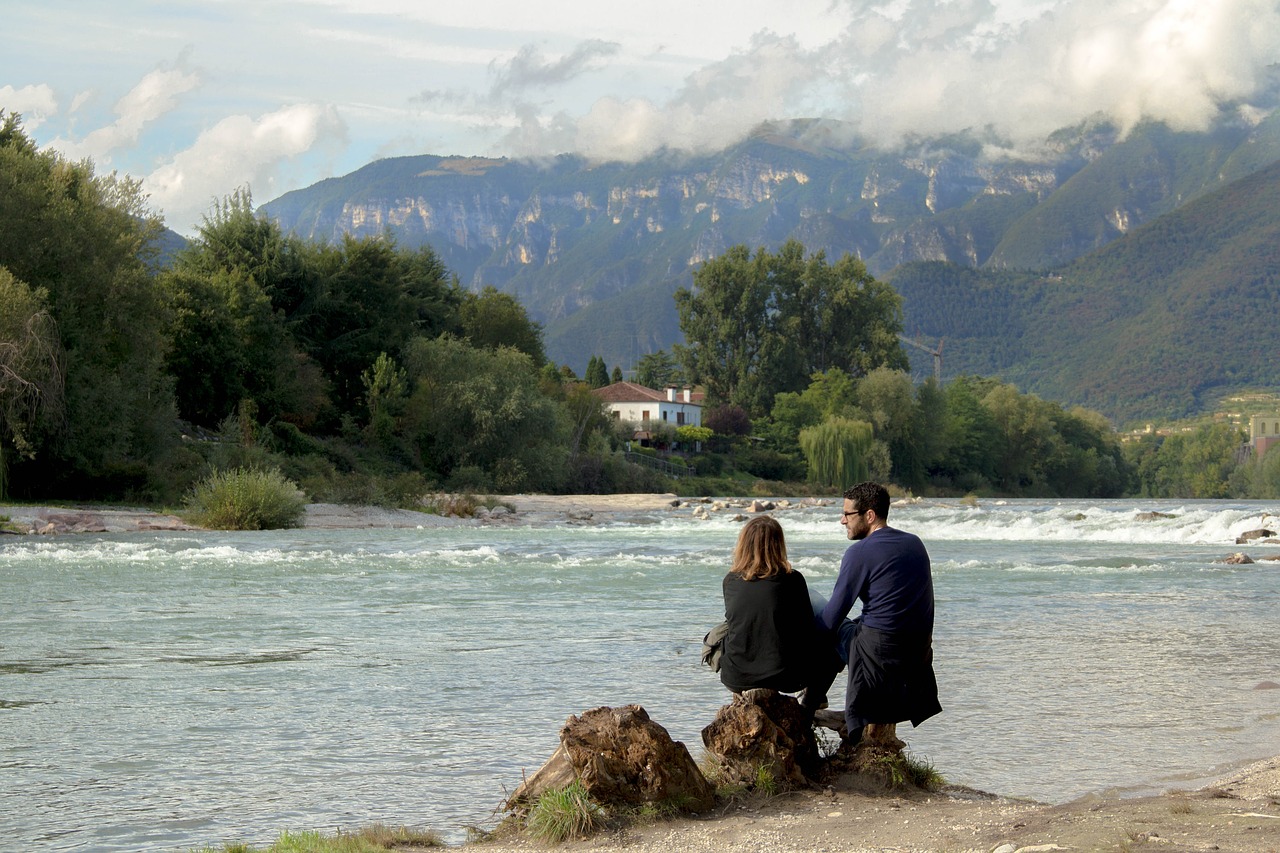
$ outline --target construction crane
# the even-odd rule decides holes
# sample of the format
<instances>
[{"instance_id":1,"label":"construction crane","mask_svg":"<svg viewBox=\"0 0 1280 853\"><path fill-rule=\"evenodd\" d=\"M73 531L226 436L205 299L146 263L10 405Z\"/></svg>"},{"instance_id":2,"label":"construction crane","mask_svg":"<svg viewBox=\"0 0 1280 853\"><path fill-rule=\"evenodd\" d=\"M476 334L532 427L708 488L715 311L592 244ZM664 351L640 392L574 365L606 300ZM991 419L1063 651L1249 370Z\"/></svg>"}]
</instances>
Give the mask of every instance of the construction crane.
<instances>
[{"instance_id":1,"label":"construction crane","mask_svg":"<svg viewBox=\"0 0 1280 853\"><path fill-rule=\"evenodd\" d=\"M932 349L917 341L899 333L898 337L903 343L930 354L933 358L934 377L937 383L941 386L942 354L943 345L945 338L940 339L936 349Z\"/></svg>"}]
</instances>

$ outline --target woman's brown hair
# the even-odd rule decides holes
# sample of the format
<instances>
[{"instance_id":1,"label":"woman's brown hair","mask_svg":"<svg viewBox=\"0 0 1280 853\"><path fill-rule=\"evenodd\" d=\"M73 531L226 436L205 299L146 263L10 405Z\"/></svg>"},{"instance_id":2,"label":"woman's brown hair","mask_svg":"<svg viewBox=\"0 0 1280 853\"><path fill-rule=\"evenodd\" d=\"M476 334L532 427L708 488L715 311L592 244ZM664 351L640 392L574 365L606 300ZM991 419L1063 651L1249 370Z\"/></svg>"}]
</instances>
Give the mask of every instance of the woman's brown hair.
<instances>
[{"instance_id":1,"label":"woman's brown hair","mask_svg":"<svg viewBox=\"0 0 1280 853\"><path fill-rule=\"evenodd\" d=\"M784 535L781 525L771 516L761 516L749 520L742 529L734 550L731 571L746 580L764 579L792 571L787 555Z\"/></svg>"}]
</instances>

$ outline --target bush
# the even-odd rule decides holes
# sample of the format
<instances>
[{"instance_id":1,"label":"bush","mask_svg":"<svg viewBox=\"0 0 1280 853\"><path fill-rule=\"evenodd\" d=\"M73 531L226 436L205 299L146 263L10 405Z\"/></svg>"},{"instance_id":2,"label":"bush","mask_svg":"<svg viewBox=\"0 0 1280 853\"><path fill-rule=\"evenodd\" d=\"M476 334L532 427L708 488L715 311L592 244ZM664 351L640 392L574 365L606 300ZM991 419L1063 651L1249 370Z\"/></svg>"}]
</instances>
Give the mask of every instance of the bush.
<instances>
[{"instance_id":1,"label":"bush","mask_svg":"<svg viewBox=\"0 0 1280 853\"><path fill-rule=\"evenodd\" d=\"M688 464L695 468L698 475L703 477L720 475L725 469L725 457L719 454L705 454L696 456L688 460Z\"/></svg>"},{"instance_id":2,"label":"bush","mask_svg":"<svg viewBox=\"0 0 1280 853\"><path fill-rule=\"evenodd\" d=\"M278 469L238 468L226 471L217 471L195 486L188 497L186 515L190 521L206 528L228 530L259 530L298 527L305 511L306 499L294 483L285 478Z\"/></svg>"},{"instance_id":3,"label":"bush","mask_svg":"<svg viewBox=\"0 0 1280 853\"><path fill-rule=\"evenodd\" d=\"M806 475L806 468L804 460L760 446L747 446L739 450L733 457L734 463L738 470L748 472L762 479L788 481L804 480Z\"/></svg>"}]
</instances>

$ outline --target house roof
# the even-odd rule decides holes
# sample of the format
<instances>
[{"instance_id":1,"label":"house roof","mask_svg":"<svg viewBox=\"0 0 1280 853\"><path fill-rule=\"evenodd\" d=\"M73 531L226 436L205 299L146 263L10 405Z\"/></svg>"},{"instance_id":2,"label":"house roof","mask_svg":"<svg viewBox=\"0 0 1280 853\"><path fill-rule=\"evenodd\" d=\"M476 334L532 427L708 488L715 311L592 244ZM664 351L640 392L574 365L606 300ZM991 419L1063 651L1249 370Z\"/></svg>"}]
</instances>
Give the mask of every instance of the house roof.
<instances>
[{"instance_id":1,"label":"house roof","mask_svg":"<svg viewBox=\"0 0 1280 853\"><path fill-rule=\"evenodd\" d=\"M653 402L667 402L667 396L665 391L660 391L628 381L623 381L592 390L592 392L608 403ZM686 405L701 405L705 396L702 391L694 391L691 395L691 403ZM676 403L683 403L683 396L681 392L677 392Z\"/></svg>"}]
</instances>

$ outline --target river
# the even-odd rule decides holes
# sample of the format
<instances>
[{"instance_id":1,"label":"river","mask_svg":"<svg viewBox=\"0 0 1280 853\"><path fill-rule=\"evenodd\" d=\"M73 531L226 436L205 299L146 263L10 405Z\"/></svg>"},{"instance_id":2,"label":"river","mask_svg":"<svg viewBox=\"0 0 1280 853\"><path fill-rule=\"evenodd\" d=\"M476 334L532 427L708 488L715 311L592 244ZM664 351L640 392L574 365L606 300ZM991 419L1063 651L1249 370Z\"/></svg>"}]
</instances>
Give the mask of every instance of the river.
<instances>
[{"instance_id":1,"label":"river","mask_svg":"<svg viewBox=\"0 0 1280 853\"><path fill-rule=\"evenodd\" d=\"M0 850L181 850L230 842L268 843L282 830L354 828L376 822L431 828L457 843L468 825L491 827L503 795L552 754L565 717L601 705L639 704L698 756L701 730L728 696L699 660L701 635L721 618L720 585L739 525L726 514L701 522L682 512L637 513L614 521L390 530L147 533L5 538L0 544ZM1192 784L1241 762L1280 753L1280 690L1258 689L1280 677L1280 563L1223 564L1230 552L1280 556L1278 546L1233 544L1239 532L1278 522L1274 502L930 501L892 509L890 524L921 534L932 555L937 601L935 660L944 714L899 734L950 781L993 792L1057 802L1102 789L1136 791ZM835 507L780 512L793 562L819 591L829 592L845 543Z\"/></svg>"}]
</instances>

